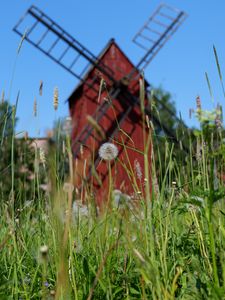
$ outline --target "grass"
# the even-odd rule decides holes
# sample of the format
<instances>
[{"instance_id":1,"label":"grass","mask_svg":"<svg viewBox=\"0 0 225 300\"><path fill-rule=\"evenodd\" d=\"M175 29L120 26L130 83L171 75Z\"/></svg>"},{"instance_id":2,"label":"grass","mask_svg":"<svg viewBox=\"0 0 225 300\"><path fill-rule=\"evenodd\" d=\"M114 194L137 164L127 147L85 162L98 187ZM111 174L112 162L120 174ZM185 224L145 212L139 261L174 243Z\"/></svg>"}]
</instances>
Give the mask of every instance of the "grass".
<instances>
[{"instance_id":1,"label":"grass","mask_svg":"<svg viewBox=\"0 0 225 300\"><path fill-rule=\"evenodd\" d=\"M99 299L169 299L225 299L225 211L224 196L225 152L223 136L223 130L214 125L218 112L205 116L204 112L199 108L196 113L202 128L196 132L195 143L189 138L189 152L183 161L176 157L174 146L165 140L165 153L160 157L160 150L155 143L154 155L150 158L147 154L154 134L154 130L145 131L145 150L143 154L145 163L146 190L139 195L135 206L125 195L121 196L120 202L116 204L113 194L113 178L109 177L111 190L109 194L110 207L97 214L95 202L90 192L91 186L84 185L85 203L79 202L73 184L74 171L69 136L62 142L58 140L46 159L36 151L33 157L35 162L34 175L27 194L23 194L23 185L16 186L16 157L14 153L16 145L15 133L12 134L11 147L11 191L9 195L1 191L0 248L0 299ZM51 192L42 192L40 183L43 178L52 183ZM143 106L143 85L141 85L141 102ZM61 166L68 165L68 171ZM150 166L152 176L148 177ZM217 67L220 65L216 54ZM139 180L132 177L132 182ZM146 118L143 114L143 125ZM222 76L220 71L220 78L222 83Z\"/></svg>"}]
</instances>

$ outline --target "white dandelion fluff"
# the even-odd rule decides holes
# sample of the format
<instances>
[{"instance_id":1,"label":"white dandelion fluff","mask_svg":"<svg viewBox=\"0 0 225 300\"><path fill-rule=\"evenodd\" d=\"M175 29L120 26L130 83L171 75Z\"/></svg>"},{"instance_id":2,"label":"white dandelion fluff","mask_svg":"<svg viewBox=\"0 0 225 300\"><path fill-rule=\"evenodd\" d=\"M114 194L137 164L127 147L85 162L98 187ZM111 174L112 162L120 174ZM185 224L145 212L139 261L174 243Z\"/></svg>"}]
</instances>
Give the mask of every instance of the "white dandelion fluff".
<instances>
[{"instance_id":1,"label":"white dandelion fluff","mask_svg":"<svg viewBox=\"0 0 225 300\"><path fill-rule=\"evenodd\" d=\"M74 188L74 185L68 182L65 182L63 186L63 191L67 193L72 192L73 192Z\"/></svg>"},{"instance_id":2,"label":"white dandelion fluff","mask_svg":"<svg viewBox=\"0 0 225 300\"><path fill-rule=\"evenodd\" d=\"M117 146L113 145L115 144L109 143L104 143L104 145L103 143L99 149L99 155L101 159L109 161L114 159L116 158L118 154L118 150Z\"/></svg>"},{"instance_id":3,"label":"white dandelion fluff","mask_svg":"<svg viewBox=\"0 0 225 300\"><path fill-rule=\"evenodd\" d=\"M66 117L66 119L65 119L63 124L63 128L62 128L65 135L71 135L72 129L72 118L70 117Z\"/></svg>"},{"instance_id":4,"label":"white dandelion fluff","mask_svg":"<svg viewBox=\"0 0 225 300\"><path fill-rule=\"evenodd\" d=\"M48 246L46 245L42 245L40 248L40 253L43 254L47 254L48 252Z\"/></svg>"}]
</instances>

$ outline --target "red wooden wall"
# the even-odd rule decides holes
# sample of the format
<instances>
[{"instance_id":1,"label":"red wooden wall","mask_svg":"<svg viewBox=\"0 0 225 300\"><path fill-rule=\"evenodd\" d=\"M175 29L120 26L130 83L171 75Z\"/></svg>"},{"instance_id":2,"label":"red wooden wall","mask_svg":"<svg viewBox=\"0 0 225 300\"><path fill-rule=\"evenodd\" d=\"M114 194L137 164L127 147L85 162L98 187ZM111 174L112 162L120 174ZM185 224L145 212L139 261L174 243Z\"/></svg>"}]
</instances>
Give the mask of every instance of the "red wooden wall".
<instances>
[{"instance_id":1,"label":"red wooden wall","mask_svg":"<svg viewBox=\"0 0 225 300\"><path fill-rule=\"evenodd\" d=\"M109 137L113 130L119 127L117 123L127 109L126 105L118 99L111 99L112 103L103 117L91 126L95 128L90 136L87 140L79 153L75 158L75 183L78 187L85 176L94 183L97 202L107 201L109 178L109 166L107 162L103 160L99 161L95 167L94 175L90 177L88 170L90 165L92 165L97 154L100 146L103 142L103 138L100 137L99 130L106 135L104 142L111 142L118 146L119 154L116 160L111 162L111 167L114 189L118 189L125 193L132 195L144 188L144 160L143 156L140 152L144 152L143 125L142 115L138 106L134 107L121 125L121 130L118 130L112 140ZM99 92L101 77L103 77L108 91L112 83L107 76L102 75L98 75L98 71L93 67L86 75L86 82L93 85L95 90L91 89L90 86L82 83L78 86L69 98L69 104L73 127L72 136L72 143L74 152L79 148L78 144L82 143L81 134L88 122L87 117L91 115L94 120L98 117L95 113L107 98L107 92L104 88L99 98ZM133 70L134 66L118 46L112 39L108 45L100 56L100 60L104 65L112 70L112 75L115 80L121 80ZM135 71L128 87L129 91L137 96L139 95L139 75ZM93 84L93 79L96 78L96 73L98 78ZM149 153L149 162L150 160L150 151Z\"/></svg>"}]
</instances>

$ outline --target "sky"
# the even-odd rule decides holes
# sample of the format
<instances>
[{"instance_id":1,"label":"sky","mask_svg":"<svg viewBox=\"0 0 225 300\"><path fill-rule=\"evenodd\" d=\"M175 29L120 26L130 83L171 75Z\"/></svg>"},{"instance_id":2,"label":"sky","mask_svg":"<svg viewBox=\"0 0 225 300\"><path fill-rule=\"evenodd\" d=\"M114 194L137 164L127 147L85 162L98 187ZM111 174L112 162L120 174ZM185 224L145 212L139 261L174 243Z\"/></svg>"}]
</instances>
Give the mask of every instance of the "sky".
<instances>
[{"instance_id":1,"label":"sky","mask_svg":"<svg viewBox=\"0 0 225 300\"><path fill-rule=\"evenodd\" d=\"M30 136L40 137L45 136L47 130L52 128L55 121L60 117L68 116L68 106L66 101L78 82L74 77L27 42L23 42L19 55L17 53L20 37L11 30L19 19L32 4L37 6L80 42L96 55L100 53L110 38L114 39L135 65L145 53L132 42L132 38L161 2L157 0L84 0L80 1L74 0L55 1L51 0L46 1L40 0L1 0L0 37L1 44L0 59L0 92L4 91L5 97L11 104L15 103L18 92L20 92L17 112L18 122L16 130L18 133L28 131ZM224 106L224 99L213 52L213 44L216 47L220 63L222 75L225 67L225 0L167 0L166 3L174 7L181 9L187 13L188 17L178 30L157 55L145 71L145 78L155 87L160 87L170 92L176 104L177 111L181 113L182 117L188 126L197 126L196 119L189 119L189 109L196 106L196 96L200 95L203 108L212 109L218 102ZM58 87L59 95L59 109L55 112L53 108L53 92L55 87ZM207 72L213 92L214 100L211 99L204 72ZM33 105L35 97L37 101L37 117L33 117ZM43 81L43 95L39 97L39 89L40 81Z\"/></svg>"}]
</instances>

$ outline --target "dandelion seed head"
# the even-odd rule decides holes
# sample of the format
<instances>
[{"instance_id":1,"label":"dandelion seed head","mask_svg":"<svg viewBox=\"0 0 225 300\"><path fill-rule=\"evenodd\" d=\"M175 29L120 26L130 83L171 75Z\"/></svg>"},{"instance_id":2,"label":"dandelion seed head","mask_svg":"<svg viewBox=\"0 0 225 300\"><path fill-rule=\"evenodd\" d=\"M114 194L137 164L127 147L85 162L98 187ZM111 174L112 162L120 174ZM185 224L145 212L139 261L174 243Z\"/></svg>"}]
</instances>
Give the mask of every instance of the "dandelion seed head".
<instances>
[{"instance_id":1,"label":"dandelion seed head","mask_svg":"<svg viewBox=\"0 0 225 300\"><path fill-rule=\"evenodd\" d=\"M55 296L56 294L55 290L51 290L50 293L51 296Z\"/></svg>"},{"instance_id":2,"label":"dandelion seed head","mask_svg":"<svg viewBox=\"0 0 225 300\"><path fill-rule=\"evenodd\" d=\"M117 146L113 145L115 144L109 143L104 143L104 145L103 143L99 149L99 155L101 159L108 161L115 159L118 155L118 150Z\"/></svg>"},{"instance_id":3,"label":"dandelion seed head","mask_svg":"<svg viewBox=\"0 0 225 300\"><path fill-rule=\"evenodd\" d=\"M72 129L72 118L70 117L66 117L66 118L63 124L63 131L65 135L71 135Z\"/></svg>"},{"instance_id":4,"label":"dandelion seed head","mask_svg":"<svg viewBox=\"0 0 225 300\"><path fill-rule=\"evenodd\" d=\"M48 246L46 245L42 245L40 248L40 252L42 256L46 256L48 253Z\"/></svg>"},{"instance_id":5,"label":"dandelion seed head","mask_svg":"<svg viewBox=\"0 0 225 300\"><path fill-rule=\"evenodd\" d=\"M73 216L75 220L80 217L87 217L89 214L89 210L88 206L83 204L81 200L78 200L74 201L72 210Z\"/></svg>"},{"instance_id":6,"label":"dandelion seed head","mask_svg":"<svg viewBox=\"0 0 225 300\"><path fill-rule=\"evenodd\" d=\"M63 189L66 193L73 192L74 188L74 185L68 182L65 182L63 186Z\"/></svg>"}]
</instances>

